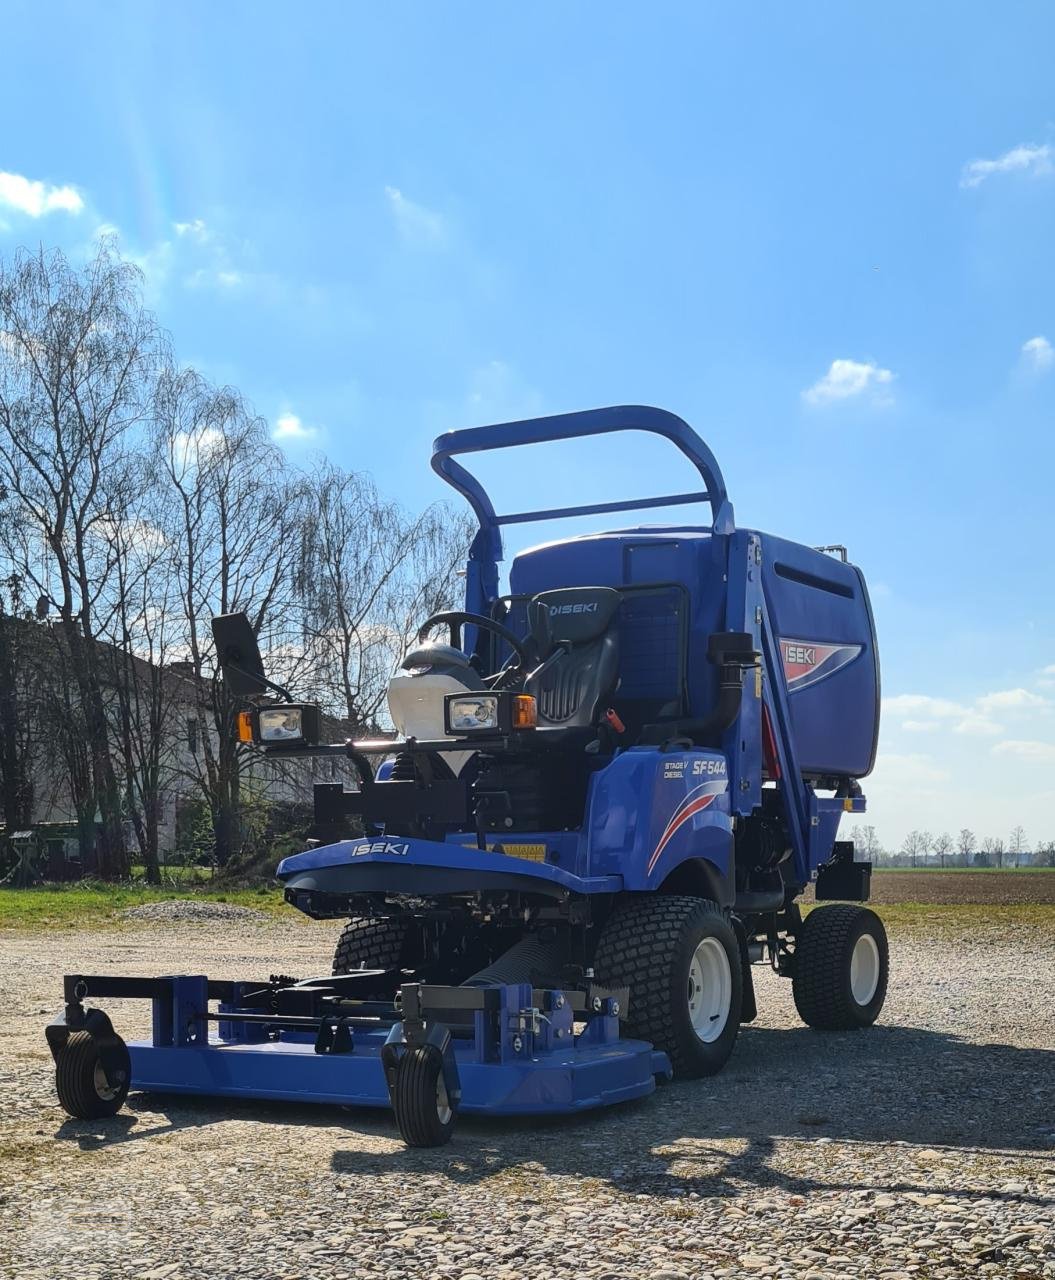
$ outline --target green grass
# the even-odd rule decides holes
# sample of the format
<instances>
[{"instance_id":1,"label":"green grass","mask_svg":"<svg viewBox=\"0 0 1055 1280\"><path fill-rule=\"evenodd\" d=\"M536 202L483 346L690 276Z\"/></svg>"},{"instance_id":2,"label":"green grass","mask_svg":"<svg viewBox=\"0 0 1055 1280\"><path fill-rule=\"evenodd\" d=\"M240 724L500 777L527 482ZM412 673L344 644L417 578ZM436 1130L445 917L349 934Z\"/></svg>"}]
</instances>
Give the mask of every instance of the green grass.
<instances>
[{"instance_id":1,"label":"green grass","mask_svg":"<svg viewBox=\"0 0 1055 1280\"><path fill-rule=\"evenodd\" d=\"M112 885L95 882L83 882L22 889L0 888L0 929L29 930L120 927L123 923L118 915L123 909L145 903L176 898L224 902L251 907L277 918L301 922L307 918L285 904L278 887L232 888L151 887L141 883ZM892 932L926 932L1014 930L1029 929L1055 933L1055 904L975 904L881 903L872 905Z\"/></svg>"},{"instance_id":2,"label":"green grass","mask_svg":"<svg viewBox=\"0 0 1055 1280\"><path fill-rule=\"evenodd\" d=\"M160 867L162 884L168 886L207 884L214 878L214 868L208 866L188 865L190 866L170 865ZM146 879L146 869L144 865L135 865L131 866L131 880L137 881Z\"/></svg>"},{"instance_id":3,"label":"green grass","mask_svg":"<svg viewBox=\"0 0 1055 1280\"><path fill-rule=\"evenodd\" d=\"M251 907L271 915L300 920L305 918L284 903L279 889L275 887L198 889L176 886L153 887L133 882L115 885L92 882L55 884L25 889L0 888L0 929L21 929L97 927L120 923L118 913L125 908L151 902L178 898L225 902Z\"/></svg>"}]
</instances>

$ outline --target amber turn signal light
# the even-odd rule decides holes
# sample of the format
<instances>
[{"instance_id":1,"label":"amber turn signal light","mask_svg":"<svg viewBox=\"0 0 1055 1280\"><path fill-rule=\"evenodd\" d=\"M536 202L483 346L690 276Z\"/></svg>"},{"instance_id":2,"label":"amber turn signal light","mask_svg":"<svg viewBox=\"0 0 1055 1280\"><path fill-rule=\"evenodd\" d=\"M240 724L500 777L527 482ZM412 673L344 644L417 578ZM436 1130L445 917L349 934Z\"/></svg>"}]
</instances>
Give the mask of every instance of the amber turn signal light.
<instances>
[{"instance_id":1,"label":"amber turn signal light","mask_svg":"<svg viewBox=\"0 0 1055 1280\"><path fill-rule=\"evenodd\" d=\"M516 729L525 729L537 727L537 708L536 699L530 695L516 695L513 700L512 713L512 727Z\"/></svg>"},{"instance_id":2,"label":"amber turn signal light","mask_svg":"<svg viewBox=\"0 0 1055 1280\"><path fill-rule=\"evenodd\" d=\"M237 741L250 744L253 740L253 729L251 713L247 710L237 712L236 731Z\"/></svg>"}]
</instances>

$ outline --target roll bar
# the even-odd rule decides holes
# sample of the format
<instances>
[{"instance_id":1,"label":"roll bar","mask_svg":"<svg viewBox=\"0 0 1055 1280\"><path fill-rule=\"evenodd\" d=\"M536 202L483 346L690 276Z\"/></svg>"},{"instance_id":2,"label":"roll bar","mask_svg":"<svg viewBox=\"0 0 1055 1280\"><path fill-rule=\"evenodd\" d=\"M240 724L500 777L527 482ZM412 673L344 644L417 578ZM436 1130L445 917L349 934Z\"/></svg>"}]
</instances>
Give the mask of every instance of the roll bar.
<instances>
[{"instance_id":1,"label":"roll bar","mask_svg":"<svg viewBox=\"0 0 1055 1280\"><path fill-rule=\"evenodd\" d=\"M443 479L464 495L476 514L482 530L496 530L502 525L708 501L711 507L713 531L721 533L733 532L733 513L720 468L711 451L685 421L672 413L650 406L615 406L560 415L452 431L434 440L431 466ZM505 514L497 514L490 499L477 478L453 458L457 455L628 430L648 432L669 439L693 464L703 480L704 491Z\"/></svg>"}]
</instances>

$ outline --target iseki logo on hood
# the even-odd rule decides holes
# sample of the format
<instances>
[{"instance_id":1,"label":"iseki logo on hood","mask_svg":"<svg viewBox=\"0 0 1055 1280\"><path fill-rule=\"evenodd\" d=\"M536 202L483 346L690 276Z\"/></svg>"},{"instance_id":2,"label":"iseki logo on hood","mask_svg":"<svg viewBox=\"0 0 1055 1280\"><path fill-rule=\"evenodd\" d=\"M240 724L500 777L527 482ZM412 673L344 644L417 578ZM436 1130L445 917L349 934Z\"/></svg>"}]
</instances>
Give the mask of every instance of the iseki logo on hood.
<instances>
[{"instance_id":1,"label":"iseki logo on hood","mask_svg":"<svg viewBox=\"0 0 1055 1280\"><path fill-rule=\"evenodd\" d=\"M860 655L863 645L829 644L797 639L781 638L780 645L787 686L789 693L809 687L846 666Z\"/></svg>"}]
</instances>

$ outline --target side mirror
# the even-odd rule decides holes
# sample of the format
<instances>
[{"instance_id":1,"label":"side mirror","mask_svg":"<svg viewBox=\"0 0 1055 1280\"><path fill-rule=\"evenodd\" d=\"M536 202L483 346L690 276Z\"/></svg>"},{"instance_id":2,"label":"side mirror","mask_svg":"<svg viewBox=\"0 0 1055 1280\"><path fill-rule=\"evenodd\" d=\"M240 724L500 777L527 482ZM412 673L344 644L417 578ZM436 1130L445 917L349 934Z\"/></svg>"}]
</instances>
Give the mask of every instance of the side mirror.
<instances>
[{"instance_id":1,"label":"side mirror","mask_svg":"<svg viewBox=\"0 0 1055 1280\"><path fill-rule=\"evenodd\" d=\"M258 644L247 616L242 612L213 617L211 624L218 658L225 683L235 697L247 697L263 693L272 687L265 677L263 663Z\"/></svg>"}]
</instances>

